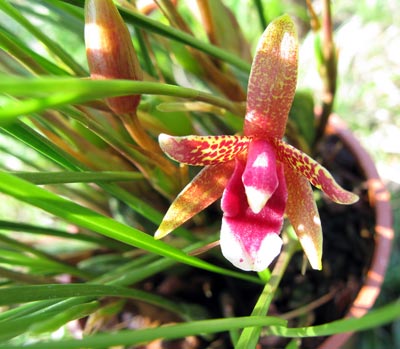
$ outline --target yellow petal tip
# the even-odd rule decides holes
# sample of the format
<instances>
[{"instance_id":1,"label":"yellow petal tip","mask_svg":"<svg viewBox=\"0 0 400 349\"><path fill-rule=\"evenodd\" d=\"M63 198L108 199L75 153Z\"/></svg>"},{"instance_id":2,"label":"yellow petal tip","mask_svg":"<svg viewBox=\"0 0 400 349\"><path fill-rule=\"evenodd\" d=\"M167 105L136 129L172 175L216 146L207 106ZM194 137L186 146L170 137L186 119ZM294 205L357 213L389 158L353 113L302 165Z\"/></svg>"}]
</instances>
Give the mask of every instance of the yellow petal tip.
<instances>
[{"instance_id":1,"label":"yellow petal tip","mask_svg":"<svg viewBox=\"0 0 400 349\"><path fill-rule=\"evenodd\" d=\"M299 240L310 264L313 270L322 270L322 231L320 235L314 236L308 234L302 235L304 236L299 237Z\"/></svg>"},{"instance_id":2,"label":"yellow petal tip","mask_svg":"<svg viewBox=\"0 0 400 349\"><path fill-rule=\"evenodd\" d=\"M318 271L322 270L322 261L320 260L318 261L314 261L313 265L311 265L312 269L316 270L320 270Z\"/></svg>"},{"instance_id":3,"label":"yellow petal tip","mask_svg":"<svg viewBox=\"0 0 400 349\"><path fill-rule=\"evenodd\" d=\"M341 190L340 195L336 195L336 197L328 196L329 197L335 202L339 204L348 205L354 204L355 203L359 200L359 196L358 195L344 189L340 188Z\"/></svg>"},{"instance_id":4,"label":"yellow petal tip","mask_svg":"<svg viewBox=\"0 0 400 349\"><path fill-rule=\"evenodd\" d=\"M158 240L163 238L170 233L170 231L164 230L159 228L154 234L154 239Z\"/></svg>"},{"instance_id":5,"label":"yellow petal tip","mask_svg":"<svg viewBox=\"0 0 400 349\"><path fill-rule=\"evenodd\" d=\"M352 193L352 196L351 196L349 204L353 204L359 201L359 196L356 194Z\"/></svg>"}]
</instances>

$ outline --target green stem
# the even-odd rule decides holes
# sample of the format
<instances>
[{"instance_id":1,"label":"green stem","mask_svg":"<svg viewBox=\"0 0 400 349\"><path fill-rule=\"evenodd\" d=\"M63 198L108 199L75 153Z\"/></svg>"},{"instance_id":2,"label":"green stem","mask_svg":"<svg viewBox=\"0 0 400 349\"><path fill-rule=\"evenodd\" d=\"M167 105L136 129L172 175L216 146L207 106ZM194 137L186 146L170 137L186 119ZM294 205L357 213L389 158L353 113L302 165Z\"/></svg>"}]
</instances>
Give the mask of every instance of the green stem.
<instances>
[{"instance_id":1,"label":"green stem","mask_svg":"<svg viewBox=\"0 0 400 349\"><path fill-rule=\"evenodd\" d=\"M254 0L255 5L257 9L258 16L260 23L261 29L263 32L267 25L268 24L265 18L264 13L263 4L261 0Z\"/></svg>"},{"instance_id":2,"label":"green stem","mask_svg":"<svg viewBox=\"0 0 400 349\"><path fill-rule=\"evenodd\" d=\"M272 272L271 277L265 286L255 306L251 315L254 316L265 316L267 313L270 305L288 264L298 247L298 241L291 238L289 234L287 236L287 241L284 246L284 248L280 255ZM250 349L255 348L258 342L261 331L261 327L249 327L244 329L235 348L238 349Z\"/></svg>"},{"instance_id":3,"label":"green stem","mask_svg":"<svg viewBox=\"0 0 400 349\"><path fill-rule=\"evenodd\" d=\"M331 8L330 0L324 0L322 3L322 24L321 33L323 64L321 76L323 84L322 111L320 116L316 134L315 142L317 142L321 139L325 132L326 125L333 110L334 101L336 92L337 74L337 63L335 46L333 38L333 30Z\"/></svg>"}]
</instances>

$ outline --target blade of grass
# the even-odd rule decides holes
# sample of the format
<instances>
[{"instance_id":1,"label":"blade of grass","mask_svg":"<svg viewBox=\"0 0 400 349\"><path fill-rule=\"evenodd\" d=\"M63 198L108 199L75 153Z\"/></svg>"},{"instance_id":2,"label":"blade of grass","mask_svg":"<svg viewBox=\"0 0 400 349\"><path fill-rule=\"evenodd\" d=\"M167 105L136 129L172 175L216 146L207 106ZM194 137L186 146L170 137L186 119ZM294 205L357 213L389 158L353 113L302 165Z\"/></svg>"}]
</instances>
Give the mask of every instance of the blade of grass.
<instances>
[{"instance_id":1,"label":"blade of grass","mask_svg":"<svg viewBox=\"0 0 400 349\"><path fill-rule=\"evenodd\" d=\"M56 0L42 0L42 2L46 3L46 7L50 8L53 12L58 12L60 16L74 19L77 23L81 23L83 29L83 25L84 17L83 10L72 5L61 1Z\"/></svg>"},{"instance_id":2,"label":"blade of grass","mask_svg":"<svg viewBox=\"0 0 400 349\"><path fill-rule=\"evenodd\" d=\"M17 120L16 122L0 128L2 131L16 139L42 154L47 158L64 168L77 171L81 169L76 160L52 143L47 139L27 125Z\"/></svg>"},{"instance_id":3,"label":"blade of grass","mask_svg":"<svg viewBox=\"0 0 400 349\"><path fill-rule=\"evenodd\" d=\"M262 31L264 31L268 24L266 20L264 15L264 11L263 4L261 0L254 0L254 3L257 10L257 14L259 19L261 30Z\"/></svg>"},{"instance_id":4,"label":"blade of grass","mask_svg":"<svg viewBox=\"0 0 400 349\"><path fill-rule=\"evenodd\" d=\"M131 181L143 179L143 175L139 172L117 171L76 172L69 171L65 172L12 172L10 173L34 184L42 185L47 184L74 183L108 182Z\"/></svg>"},{"instance_id":5,"label":"blade of grass","mask_svg":"<svg viewBox=\"0 0 400 349\"><path fill-rule=\"evenodd\" d=\"M149 303L171 311L181 316L185 317L185 305L168 300L164 298L147 292L123 287L97 284L49 284L45 285L24 286L12 287L8 287L0 289L0 305L7 305L31 302L33 301L70 298L86 296L95 297L118 297L135 299Z\"/></svg>"},{"instance_id":6,"label":"blade of grass","mask_svg":"<svg viewBox=\"0 0 400 349\"><path fill-rule=\"evenodd\" d=\"M33 234L37 234L46 235L63 238L64 239L77 240L92 243L98 245L105 245L110 248L117 250L125 251L130 249L130 247L117 241L104 237L101 235L97 236L93 235L87 235L81 232L76 234L71 233L57 229L46 227L22 223L18 223L10 221L0 220L0 234L2 234L1 230L10 231L15 231L28 233Z\"/></svg>"},{"instance_id":7,"label":"blade of grass","mask_svg":"<svg viewBox=\"0 0 400 349\"><path fill-rule=\"evenodd\" d=\"M32 262L33 260L35 264L35 259L42 262L47 271L51 271L51 268L58 270L61 273L69 273L76 276L81 277L85 279L90 279L92 276L88 273L80 270L70 265L66 264L60 260L46 253L28 245L14 239L8 237L3 234L0 234L0 241L5 244L15 249L18 257L25 256L20 252L28 252L29 254L25 260L28 267L32 266L33 268ZM0 259L4 260L4 256L8 251L3 251L1 255ZM14 258L12 265L15 266L15 260ZM30 257L34 255L34 258Z\"/></svg>"},{"instance_id":8,"label":"blade of grass","mask_svg":"<svg viewBox=\"0 0 400 349\"><path fill-rule=\"evenodd\" d=\"M55 308L52 310L46 311L42 311L40 308L33 313L27 313L23 316L15 318L17 319L3 321L1 322L0 331L0 342L5 342L12 338L24 333L27 333L32 324L38 323L45 321L58 315L60 312ZM30 307L23 308L24 312L31 310ZM72 308L71 305L67 310ZM55 302L53 300L53 305ZM20 308L16 308L17 310ZM51 308L51 306L48 307Z\"/></svg>"},{"instance_id":9,"label":"blade of grass","mask_svg":"<svg viewBox=\"0 0 400 349\"><path fill-rule=\"evenodd\" d=\"M270 326L274 324L278 324L284 326L287 322L273 317L239 317L237 318L194 321L187 323L166 326L155 328L150 328L141 330L125 331L120 331L113 333L101 334L97 334L78 340L64 340L45 343L39 343L31 345L27 345L26 348L53 349L55 346L59 349L79 349L84 347L97 348L102 348L120 345L136 345L154 340L159 338L168 339L175 339L187 336L200 334L224 332L233 329L243 328L249 326ZM8 346L8 348L13 348L13 346Z\"/></svg>"},{"instance_id":10,"label":"blade of grass","mask_svg":"<svg viewBox=\"0 0 400 349\"><path fill-rule=\"evenodd\" d=\"M2 75L0 81L0 93L4 93L13 95L26 97L31 96L39 96L36 98L25 99L21 101L17 100L9 100L0 111L0 119L1 124L8 123L18 116L29 114L64 105L82 103L101 98L107 98L117 96L136 94L149 94L173 96L192 99L212 104L226 109L235 113L236 108L235 104L225 99L212 94L189 88L173 85L165 84L154 82L148 82L125 80L93 80L87 79L47 77L31 79L22 78L14 76L12 77Z\"/></svg>"},{"instance_id":11,"label":"blade of grass","mask_svg":"<svg viewBox=\"0 0 400 349\"><path fill-rule=\"evenodd\" d=\"M19 160L23 165L24 163L24 168L28 168L33 169L39 171L44 168L42 164L38 164L38 160L37 162L36 159L32 159L31 153L27 154L26 148L21 149L17 150L13 148L7 144L0 144L0 152L5 154L0 157L1 165L2 169L8 169L9 171L9 167L6 160L4 159L11 156ZM1 133L1 128L0 131Z\"/></svg>"},{"instance_id":12,"label":"blade of grass","mask_svg":"<svg viewBox=\"0 0 400 349\"><path fill-rule=\"evenodd\" d=\"M62 273L68 273L72 275L88 279L93 278L90 274L73 267L52 259L47 258L35 255L35 257L25 255L18 251L4 250L4 248L1 252L0 263L4 265L8 265L12 267L19 266L25 266L36 272L55 273L61 274Z\"/></svg>"},{"instance_id":13,"label":"blade of grass","mask_svg":"<svg viewBox=\"0 0 400 349\"><path fill-rule=\"evenodd\" d=\"M39 275L35 275L19 272L12 270L6 268L0 267L0 277L3 279L7 279L11 282L12 281L16 282L20 284L45 284L54 282L53 278L49 278Z\"/></svg>"},{"instance_id":14,"label":"blade of grass","mask_svg":"<svg viewBox=\"0 0 400 349\"><path fill-rule=\"evenodd\" d=\"M50 317L43 320L39 322L32 322L29 327L29 331L34 334L39 334L49 332L53 332L60 328L64 324L69 322L75 320L88 316L92 313L100 308L101 304L97 301L93 301L73 306L61 313L54 314Z\"/></svg>"},{"instance_id":15,"label":"blade of grass","mask_svg":"<svg viewBox=\"0 0 400 349\"><path fill-rule=\"evenodd\" d=\"M51 62L28 47L14 35L10 34L10 33L0 26L0 46L8 52L19 61L31 69L34 73L39 74L69 75L68 72Z\"/></svg>"}]
</instances>

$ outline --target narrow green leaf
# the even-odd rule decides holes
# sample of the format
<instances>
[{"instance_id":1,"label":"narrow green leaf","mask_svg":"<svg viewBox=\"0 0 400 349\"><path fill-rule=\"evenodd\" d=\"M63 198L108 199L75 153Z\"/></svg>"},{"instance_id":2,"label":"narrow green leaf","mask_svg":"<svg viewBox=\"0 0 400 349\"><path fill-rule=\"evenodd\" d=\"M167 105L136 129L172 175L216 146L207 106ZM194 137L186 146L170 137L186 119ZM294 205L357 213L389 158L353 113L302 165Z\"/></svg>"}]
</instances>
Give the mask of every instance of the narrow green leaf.
<instances>
[{"instance_id":1,"label":"narrow green leaf","mask_svg":"<svg viewBox=\"0 0 400 349\"><path fill-rule=\"evenodd\" d=\"M42 0L42 2L46 3L46 7L47 6L55 12L57 11L61 15L63 15L63 17L72 18L77 21L77 22L82 24L82 28L83 27L84 17L83 9L77 8L77 7L67 3L62 2L64 1L52 0Z\"/></svg>"},{"instance_id":2,"label":"narrow green leaf","mask_svg":"<svg viewBox=\"0 0 400 349\"><path fill-rule=\"evenodd\" d=\"M25 265L31 268L43 268L48 273L52 271L63 273L70 273L77 276L90 279L91 275L65 263L48 254L20 241L13 239L3 234L0 234L0 241L8 246L12 247L15 251L11 251L3 250L0 259L5 264L11 264L12 266L19 265ZM23 255L24 251L28 253L28 255Z\"/></svg>"},{"instance_id":3,"label":"narrow green leaf","mask_svg":"<svg viewBox=\"0 0 400 349\"><path fill-rule=\"evenodd\" d=\"M0 323L4 323L17 318L20 318L26 315L35 313L43 308L42 302L32 302L34 303L30 303L24 304L18 307L12 308L11 308L0 313ZM54 301L48 302L48 306L52 306L51 305L56 303L55 299ZM1 337L1 325L0 327L0 339Z\"/></svg>"},{"instance_id":4,"label":"narrow green leaf","mask_svg":"<svg viewBox=\"0 0 400 349\"><path fill-rule=\"evenodd\" d=\"M36 254L36 256L34 257L27 255L22 254L21 251L15 251L7 250L3 249L1 252L0 263L5 265L16 266L25 266L33 270L38 271L42 271L48 273L69 273L76 276L82 277L85 279L91 278L91 275L87 273L66 264L60 262L56 260L52 259Z\"/></svg>"},{"instance_id":5,"label":"narrow green leaf","mask_svg":"<svg viewBox=\"0 0 400 349\"><path fill-rule=\"evenodd\" d=\"M67 172L12 172L11 174L35 184L43 185L46 184L75 183L107 182L132 181L143 179L143 175L139 172L117 171L79 172L73 172L69 171Z\"/></svg>"},{"instance_id":6,"label":"narrow green leaf","mask_svg":"<svg viewBox=\"0 0 400 349\"><path fill-rule=\"evenodd\" d=\"M27 307L23 309L24 315L11 320L2 321L0 328L0 342L4 342L21 334L26 333L32 324L39 323L47 320L58 315L60 313L57 309L51 310L44 312L39 308L33 308L37 311L33 313L25 313L31 309L31 307ZM49 300L48 305L49 309L51 309L51 305L56 303L56 301L52 301L52 303ZM37 304L33 303L34 307ZM19 306L16 310L19 310ZM29 306L31 304L26 304Z\"/></svg>"},{"instance_id":7,"label":"narrow green leaf","mask_svg":"<svg viewBox=\"0 0 400 349\"><path fill-rule=\"evenodd\" d=\"M7 305L31 302L41 300L62 299L86 296L99 298L109 296L136 299L152 304L171 311L179 315L184 316L185 312L184 308L180 304L150 293L134 289L116 286L96 284L49 284L45 285L23 286L0 288L0 305Z\"/></svg>"},{"instance_id":8,"label":"narrow green leaf","mask_svg":"<svg viewBox=\"0 0 400 349\"><path fill-rule=\"evenodd\" d=\"M10 284L12 282L16 282L19 284L41 284L50 283L54 282L53 279L39 275L35 275L32 273L25 273L16 271L8 268L4 268L0 266L0 276L3 280L5 285L8 282L4 280L9 280Z\"/></svg>"},{"instance_id":9,"label":"narrow green leaf","mask_svg":"<svg viewBox=\"0 0 400 349\"><path fill-rule=\"evenodd\" d=\"M29 48L25 44L12 34L8 33L5 29L0 27L0 46L8 52L14 57L24 64L37 74L44 74L65 75L69 75L68 72L64 70Z\"/></svg>"},{"instance_id":10,"label":"narrow green leaf","mask_svg":"<svg viewBox=\"0 0 400 349\"><path fill-rule=\"evenodd\" d=\"M169 325L157 328L151 328L140 330L128 330L111 333L101 334L97 334L77 340L63 340L44 343L43 342L26 346L23 348L54 349L70 349L93 348L104 348L113 346L124 345L132 346L151 341L159 338L168 339L175 339L187 336L194 335L223 332L233 329L238 329L250 326L266 326L277 325L284 326L286 322L280 319L272 317L238 317L238 318L195 321L174 325ZM13 348L13 346L8 345L7 348ZM5 348L1 345L0 348Z\"/></svg>"},{"instance_id":11,"label":"narrow green leaf","mask_svg":"<svg viewBox=\"0 0 400 349\"><path fill-rule=\"evenodd\" d=\"M47 139L36 131L20 121L16 121L16 122L0 128L4 132L30 147L62 167L71 170L80 170L81 168L75 159L52 143Z\"/></svg>"},{"instance_id":12,"label":"narrow green leaf","mask_svg":"<svg viewBox=\"0 0 400 349\"><path fill-rule=\"evenodd\" d=\"M29 233L33 234L37 234L54 236L59 237L65 239L77 240L92 243L99 245L105 245L111 248L124 251L130 249L129 246L126 245L114 240L106 238L101 235L97 236L91 235L87 235L80 233L76 234L72 234L68 232L58 229L51 228L42 226L34 225L23 223L18 223L11 221L0 220L0 234L2 234L2 230L15 232L16 231Z\"/></svg>"},{"instance_id":13,"label":"narrow green leaf","mask_svg":"<svg viewBox=\"0 0 400 349\"><path fill-rule=\"evenodd\" d=\"M263 4L261 0L254 0L255 5L256 7L259 20L261 29L262 33L266 27L268 24L266 19L264 15L264 11Z\"/></svg>"},{"instance_id":14,"label":"narrow green leaf","mask_svg":"<svg viewBox=\"0 0 400 349\"><path fill-rule=\"evenodd\" d=\"M54 77L32 78L28 79L14 76L12 77L4 75L0 77L0 93L23 97L34 96L37 98L27 98L23 100L11 100L0 109L0 124L8 123L18 116L29 114L64 105L84 103L96 99L102 98L135 94L152 94L173 96L192 99L209 103L226 109L231 111L235 111L235 106L232 102L220 97L194 89L154 82L149 82L126 80L93 80L87 79Z\"/></svg>"},{"instance_id":15,"label":"narrow green leaf","mask_svg":"<svg viewBox=\"0 0 400 349\"><path fill-rule=\"evenodd\" d=\"M77 305L70 308L63 312L58 313L50 317L39 322L33 322L29 327L29 331L34 334L38 334L48 332L54 332L63 325L73 320L82 318L91 314L100 307L100 303L97 301L93 301L91 302Z\"/></svg>"}]
</instances>

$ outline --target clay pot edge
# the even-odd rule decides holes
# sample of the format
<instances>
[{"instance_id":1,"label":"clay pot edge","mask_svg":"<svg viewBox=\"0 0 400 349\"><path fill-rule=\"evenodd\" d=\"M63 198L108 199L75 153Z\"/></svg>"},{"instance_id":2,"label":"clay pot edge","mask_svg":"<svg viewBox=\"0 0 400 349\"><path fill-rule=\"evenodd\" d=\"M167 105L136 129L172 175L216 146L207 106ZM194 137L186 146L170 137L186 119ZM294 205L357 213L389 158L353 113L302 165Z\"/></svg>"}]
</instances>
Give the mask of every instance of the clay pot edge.
<instances>
[{"instance_id":1,"label":"clay pot edge","mask_svg":"<svg viewBox=\"0 0 400 349\"><path fill-rule=\"evenodd\" d=\"M365 281L352 305L345 316L346 318L363 316L372 308L380 292L390 257L392 243L394 236L392 217L392 212L390 202L390 195L379 175L373 160L341 118L333 113L330 117L326 132L328 134L335 134L341 139L351 152L357 159L361 169L367 178L367 183L368 193L371 205L374 207L376 219L375 230L375 248L370 266ZM319 346L319 349L338 349L353 335L352 331L331 336Z\"/></svg>"}]
</instances>

